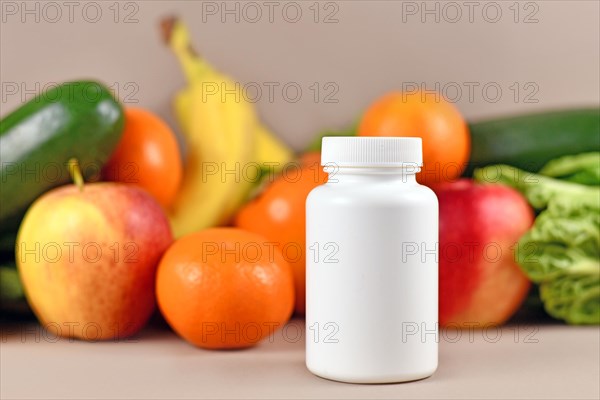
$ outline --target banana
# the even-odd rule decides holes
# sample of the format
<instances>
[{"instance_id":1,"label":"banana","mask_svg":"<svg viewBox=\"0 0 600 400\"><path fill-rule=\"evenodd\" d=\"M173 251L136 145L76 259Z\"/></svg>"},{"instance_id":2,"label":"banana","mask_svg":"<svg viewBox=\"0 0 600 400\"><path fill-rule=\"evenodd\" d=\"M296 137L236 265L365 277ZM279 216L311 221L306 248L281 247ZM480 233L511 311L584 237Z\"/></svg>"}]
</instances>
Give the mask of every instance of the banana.
<instances>
[{"instance_id":1,"label":"banana","mask_svg":"<svg viewBox=\"0 0 600 400\"><path fill-rule=\"evenodd\" d=\"M247 173L249 164L269 165L279 169L293 158L292 152L260 123L252 104L242 97L239 86L227 76L219 72L193 51L188 30L182 22L176 19L163 20L163 33L168 44L180 63L188 84L185 88L176 94L174 101L174 111L186 141L187 153L182 186L170 211L171 224L176 237L209 227L227 223L247 198L252 189L258 183ZM220 94L223 88L228 90L226 97ZM229 93L234 87L239 93ZM209 88L218 92L209 92Z\"/></svg>"},{"instance_id":2,"label":"banana","mask_svg":"<svg viewBox=\"0 0 600 400\"><path fill-rule=\"evenodd\" d=\"M255 127L255 161L262 165L274 165L276 171L280 169L286 164L295 157L291 150L269 131L260 121Z\"/></svg>"},{"instance_id":3,"label":"banana","mask_svg":"<svg viewBox=\"0 0 600 400\"><path fill-rule=\"evenodd\" d=\"M237 173L242 165L250 161L254 152L253 128L256 123L254 114L247 103L232 101L223 101L219 95L206 95L205 88L209 85L226 85L233 88L233 82L227 77L214 69L194 53L190 45L188 32L184 25L177 21L172 21L169 37L169 45L179 60L188 81L188 86L175 96L175 111L183 132L188 150L182 186L170 211L170 219L175 236L179 237L197 230L227 222L230 216L223 211L233 208L232 204L240 203L253 185Z\"/></svg>"}]
</instances>

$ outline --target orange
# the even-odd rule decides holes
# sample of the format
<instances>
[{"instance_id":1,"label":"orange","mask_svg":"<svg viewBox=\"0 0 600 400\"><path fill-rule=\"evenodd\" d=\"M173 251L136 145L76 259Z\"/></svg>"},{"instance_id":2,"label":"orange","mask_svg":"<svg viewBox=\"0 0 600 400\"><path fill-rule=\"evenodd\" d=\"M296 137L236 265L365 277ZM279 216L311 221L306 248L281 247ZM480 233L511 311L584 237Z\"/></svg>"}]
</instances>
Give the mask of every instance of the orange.
<instances>
[{"instance_id":1,"label":"orange","mask_svg":"<svg viewBox=\"0 0 600 400\"><path fill-rule=\"evenodd\" d=\"M287 322L293 311L294 295L293 275L290 267L279 250L264 237L241 229L224 227L208 229L179 238L167 251L158 266L156 289L158 304L163 316L176 333L192 344L206 349L227 349L248 347L254 345Z\"/></svg>"},{"instance_id":2,"label":"orange","mask_svg":"<svg viewBox=\"0 0 600 400\"><path fill-rule=\"evenodd\" d=\"M135 184L141 187L151 194L164 208L168 208L174 200L182 180L183 168L180 151L175 135L168 125L157 116L146 110L135 108L126 108L125 113L125 128L121 139L115 151L103 169L102 174L105 180Z\"/></svg>"},{"instance_id":3,"label":"orange","mask_svg":"<svg viewBox=\"0 0 600 400\"><path fill-rule=\"evenodd\" d=\"M444 182L453 181L459 178L466 167L470 153L470 137L467 124L455 106L438 94L426 92L412 92L408 93L392 92L379 99L368 108L361 121L358 130L359 136L380 136L421 137L423 141L423 156L424 164L422 170L417 176L419 182L429 185Z\"/></svg>"},{"instance_id":4,"label":"orange","mask_svg":"<svg viewBox=\"0 0 600 400\"><path fill-rule=\"evenodd\" d=\"M320 168L321 158L321 153L318 151L310 151L312 152L307 152L299 156L299 163L303 166L322 169Z\"/></svg>"},{"instance_id":5,"label":"orange","mask_svg":"<svg viewBox=\"0 0 600 400\"><path fill-rule=\"evenodd\" d=\"M240 210L235 219L235 225L239 227L262 235L276 243L283 254L290 263L293 269L296 295L295 304L296 313L305 313L305 290L306 256L305 225L306 221L305 202L308 195L311 190L327 181L327 176L317 161L317 153L301 158L297 166L285 169L259 196L247 204Z\"/></svg>"}]
</instances>

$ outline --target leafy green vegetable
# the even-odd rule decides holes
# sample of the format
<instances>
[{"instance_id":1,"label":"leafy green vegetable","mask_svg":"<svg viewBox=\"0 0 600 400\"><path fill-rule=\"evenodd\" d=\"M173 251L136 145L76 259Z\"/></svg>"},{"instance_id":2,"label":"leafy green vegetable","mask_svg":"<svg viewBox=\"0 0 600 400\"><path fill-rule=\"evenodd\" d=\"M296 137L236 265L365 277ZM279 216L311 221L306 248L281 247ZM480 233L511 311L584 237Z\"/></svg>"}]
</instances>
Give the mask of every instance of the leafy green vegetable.
<instances>
[{"instance_id":1,"label":"leafy green vegetable","mask_svg":"<svg viewBox=\"0 0 600 400\"><path fill-rule=\"evenodd\" d=\"M592 203L598 200L598 192L597 188L560 180L521 170L512 166L504 165L493 165L487 167L475 170L474 177L478 182L494 183L498 183L513 187L524 195L532 206L537 209L544 209L553 200L559 198L568 199L567 202L576 201L586 203Z\"/></svg>"},{"instance_id":2,"label":"leafy green vegetable","mask_svg":"<svg viewBox=\"0 0 600 400\"><path fill-rule=\"evenodd\" d=\"M600 185L600 153L596 152L592 152L573 156L567 156L556 159L549 162L539 171L540 174L586 185Z\"/></svg>"},{"instance_id":3,"label":"leafy green vegetable","mask_svg":"<svg viewBox=\"0 0 600 400\"><path fill-rule=\"evenodd\" d=\"M598 271L598 263L594 265L590 264L588 271L577 272L571 271L556 278L540 284L540 296L549 314L558 319L564 319L567 323L574 324L600 324L600 280L600 274Z\"/></svg>"},{"instance_id":4,"label":"leafy green vegetable","mask_svg":"<svg viewBox=\"0 0 600 400\"><path fill-rule=\"evenodd\" d=\"M538 174L529 173L506 165L491 166L475 171L475 178L480 181L506 184L520 191L535 209L542 210L536 219L533 227L520 240L517 247L517 260L521 268L533 282L540 284L540 297L547 312L554 317L572 324L600 324L600 186L588 186L573 181L590 182L596 168L595 161L600 160L600 153L588 153L578 156L568 156L551 161L540 171L570 180L565 181Z\"/></svg>"}]
</instances>

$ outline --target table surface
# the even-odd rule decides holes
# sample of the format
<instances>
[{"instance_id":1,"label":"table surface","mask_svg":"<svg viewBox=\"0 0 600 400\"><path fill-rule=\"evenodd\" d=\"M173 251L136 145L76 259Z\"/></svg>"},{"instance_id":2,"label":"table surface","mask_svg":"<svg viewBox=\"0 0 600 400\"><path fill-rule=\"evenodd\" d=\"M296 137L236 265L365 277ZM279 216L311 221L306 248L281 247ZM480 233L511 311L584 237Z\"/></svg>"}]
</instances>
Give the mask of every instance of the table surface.
<instances>
[{"instance_id":1,"label":"table surface","mask_svg":"<svg viewBox=\"0 0 600 400\"><path fill-rule=\"evenodd\" d=\"M20 325L3 325L0 359L1 386L0 399L180 399L203 398L245 399L264 398L333 398L340 399L369 398L486 399L532 398L555 399L600 399L600 327L572 327L555 324L527 325L515 324L485 331L453 331L440 335L440 359L438 371L430 378L410 383L378 385L345 384L317 378L304 367L304 337L294 338L305 329L302 320L292 320L284 332L280 331L254 348L235 351L208 351L195 348L183 341L165 327L154 324L129 341L92 343L55 338L34 324Z\"/></svg>"}]
</instances>

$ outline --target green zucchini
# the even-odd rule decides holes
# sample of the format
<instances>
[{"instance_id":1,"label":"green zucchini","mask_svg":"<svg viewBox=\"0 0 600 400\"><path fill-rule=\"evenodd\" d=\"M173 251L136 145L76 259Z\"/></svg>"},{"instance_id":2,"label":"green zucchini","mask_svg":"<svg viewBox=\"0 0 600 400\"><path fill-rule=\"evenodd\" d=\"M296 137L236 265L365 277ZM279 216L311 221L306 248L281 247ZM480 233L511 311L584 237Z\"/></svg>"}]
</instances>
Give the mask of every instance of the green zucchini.
<instances>
[{"instance_id":1,"label":"green zucchini","mask_svg":"<svg viewBox=\"0 0 600 400\"><path fill-rule=\"evenodd\" d=\"M93 81L74 81L55 86L26 103L2 119L0 123L0 150L2 190L0 194L0 232L9 232L16 229L27 207L39 196L50 189L70 181L67 165L68 160L74 157L78 159L86 178L98 177L100 169L110 156L119 141L124 125L124 110L106 86Z\"/></svg>"},{"instance_id":2,"label":"green zucchini","mask_svg":"<svg viewBox=\"0 0 600 400\"><path fill-rule=\"evenodd\" d=\"M474 169L493 164L506 164L535 173L550 160L563 156L600 150L600 109L595 109L575 109L518 116L474 123L469 124L471 136L471 158L464 174L471 177Z\"/></svg>"}]
</instances>

